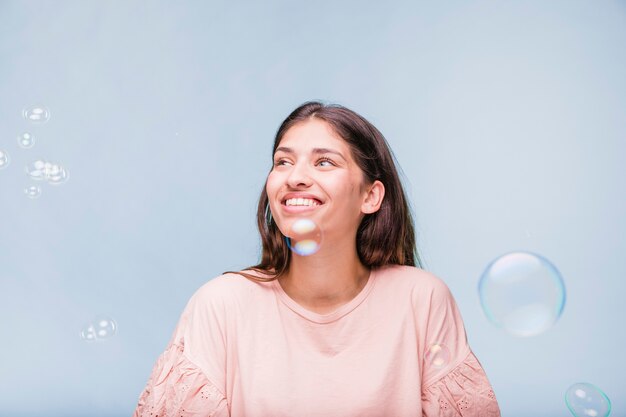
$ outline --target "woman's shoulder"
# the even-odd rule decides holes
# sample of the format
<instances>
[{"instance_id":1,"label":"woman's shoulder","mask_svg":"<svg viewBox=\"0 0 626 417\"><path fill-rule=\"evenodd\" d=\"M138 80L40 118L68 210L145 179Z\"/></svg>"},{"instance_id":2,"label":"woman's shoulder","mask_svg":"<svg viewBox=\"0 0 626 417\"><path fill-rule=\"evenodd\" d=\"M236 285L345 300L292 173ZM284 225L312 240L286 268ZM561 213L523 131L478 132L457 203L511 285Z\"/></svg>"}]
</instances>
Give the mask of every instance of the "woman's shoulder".
<instances>
[{"instance_id":1,"label":"woman's shoulder","mask_svg":"<svg viewBox=\"0 0 626 417\"><path fill-rule=\"evenodd\" d=\"M238 272L232 271L226 272L210 279L207 282L197 289L192 298L205 301L218 300L240 299L249 294L256 294L270 290L271 283L256 281L241 274L259 278L265 278L269 275L264 275L259 272L251 270L243 270Z\"/></svg>"},{"instance_id":2,"label":"woman's shoulder","mask_svg":"<svg viewBox=\"0 0 626 417\"><path fill-rule=\"evenodd\" d=\"M379 282L389 285L400 287L405 291L409 292L415 297L420 298L429 297L446 298L450 296L450 291L447 285L442 279L432 272L417 267L404 265L387 265L378 269Z\"/></svg>"}]
</instances>

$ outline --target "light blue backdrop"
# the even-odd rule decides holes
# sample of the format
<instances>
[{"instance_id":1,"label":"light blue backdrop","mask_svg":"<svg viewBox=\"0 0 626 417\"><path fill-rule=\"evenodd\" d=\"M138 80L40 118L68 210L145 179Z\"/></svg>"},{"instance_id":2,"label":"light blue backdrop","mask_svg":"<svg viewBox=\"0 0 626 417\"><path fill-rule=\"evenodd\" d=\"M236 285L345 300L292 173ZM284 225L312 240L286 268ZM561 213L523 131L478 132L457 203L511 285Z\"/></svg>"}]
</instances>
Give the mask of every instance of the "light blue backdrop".
<instances>
[{"instance_id":1,"label":"light blue backdrop","mask_svg":"<svg viewBox=\"0 0 626 417\"><path fill-rule=\"evenodd\" d=\"M158 355L164 350L186 301L200 285L226 270L243 268L258 261L259 243L254 218L256 202L270 164L272 137L283 118L297 105L314 98L339 103L362 113L385 134L401 165L417 220L418 241L427 268L446 280L462 311L471 345L488 373L505 416L569 416L562 396L574 382L589 382L603 388L614 404L613 416L626 416L624 347L626 222L626 5L623 1L450 1L446 2L272 1L260 2L192 1L4 1L0 2L0 149L10 154L11 162L0 173L0 416L129 416ZM484 317L477 296L477 281L486 264L501 253L519 249L532 250L550 259L563 273L568 297L562 319L548 332L533 338L517 339L492 326ZM63 164L71 174L64 185L42 184L42 196L31 200L22 191L31 182L23 167L39 157ZM79 330L97 314L111 315L118 323L118 334L102 344L80 340ZM52 111L48 123L33 126L20 115L25 106L40 103ZM16 137L24 131L33 134L37 143L30 149L19 148Z\"/></svg>"}]
</instances>

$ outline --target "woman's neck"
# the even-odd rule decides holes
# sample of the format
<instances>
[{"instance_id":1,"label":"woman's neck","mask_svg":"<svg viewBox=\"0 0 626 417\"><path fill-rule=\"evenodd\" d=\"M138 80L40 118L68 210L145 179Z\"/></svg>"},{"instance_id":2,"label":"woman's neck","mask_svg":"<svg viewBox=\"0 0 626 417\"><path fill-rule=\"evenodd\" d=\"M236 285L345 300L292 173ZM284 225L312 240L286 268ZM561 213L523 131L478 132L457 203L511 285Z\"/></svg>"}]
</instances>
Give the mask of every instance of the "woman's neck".
<instances>
[{"instance_id":1,"label":"woman's neck","mask_svg":"<svg viewBox=\"0 0 626 417\"><path fill-rule=\"evenodd\" d=\"M351 300L358 295L368 282L370 270L360 262L355 247L339 247L335 244L332 248L328 246L321 248L319 252L309 256L300 256L292 254L288 271L277 279L287 295L303 307L309 310L323 314L330 313Z\"/></svg>"}]
</instances>

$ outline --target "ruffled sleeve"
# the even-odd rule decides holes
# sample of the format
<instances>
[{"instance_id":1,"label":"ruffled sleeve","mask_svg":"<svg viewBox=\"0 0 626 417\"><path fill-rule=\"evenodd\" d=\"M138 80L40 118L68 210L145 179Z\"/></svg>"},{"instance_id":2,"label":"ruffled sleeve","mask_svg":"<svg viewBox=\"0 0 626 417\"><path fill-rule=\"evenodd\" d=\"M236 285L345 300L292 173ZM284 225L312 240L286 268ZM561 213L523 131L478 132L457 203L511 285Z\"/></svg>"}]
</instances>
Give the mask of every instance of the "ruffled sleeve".
<instances>
[{"instance_id":1,"label":"ruffled sleeve","mask_svg":"<svg viewBox=\"0 0 626 417\"><path fill-rule=\"evenodd\" d=\"M186 358L182 341L175 344L171 344L159 358L153 368L152 373L144 390L141 394L133 417L207 417L211 416L222 417L229 416L226 398L196 365Z\"/></svg>"},{"instance_id":2,"label":"ruffled sleeve","mask_svg":"<svg viewBox=\"0 0 626 417\"><path fill-rule=\"evenodd\" d=\"M424 417L500 417L500 410L494 393L483 369L474 354L470 352L465 360L440 379L422 389L422 408Z\"/></svg>"}]
</instances>

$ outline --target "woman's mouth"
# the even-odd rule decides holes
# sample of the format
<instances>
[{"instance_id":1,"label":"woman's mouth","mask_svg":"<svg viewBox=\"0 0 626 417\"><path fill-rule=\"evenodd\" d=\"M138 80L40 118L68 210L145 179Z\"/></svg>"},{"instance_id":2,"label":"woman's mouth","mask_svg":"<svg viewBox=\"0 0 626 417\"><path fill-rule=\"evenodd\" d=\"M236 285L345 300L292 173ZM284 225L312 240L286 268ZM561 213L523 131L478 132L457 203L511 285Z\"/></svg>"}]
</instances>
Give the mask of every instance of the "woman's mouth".
<instances>
[{"instance_id":1,"label":"woman's mouth","mask_svg":"<svg viewBox=\"0 0 626 417\"><path fill-rule=\"evenodd\" d=\"M310 210L314 209L318 206L322 205L321 201L311 198L292 198L284 200L282 204L287 212L301 212Z\"/></svg>"}]
</instances>

